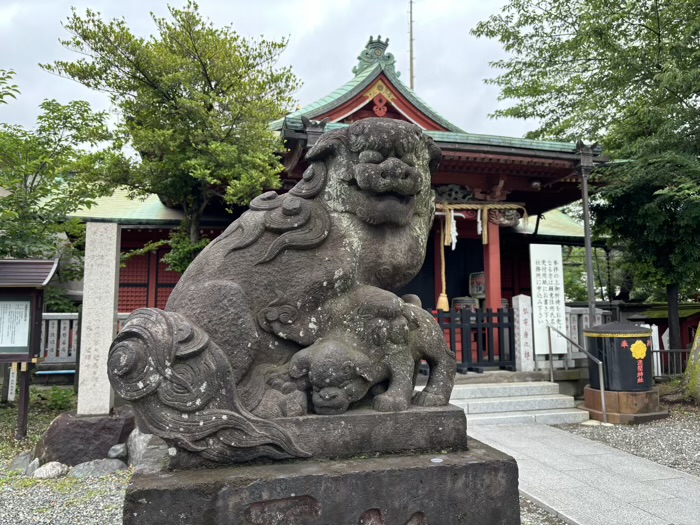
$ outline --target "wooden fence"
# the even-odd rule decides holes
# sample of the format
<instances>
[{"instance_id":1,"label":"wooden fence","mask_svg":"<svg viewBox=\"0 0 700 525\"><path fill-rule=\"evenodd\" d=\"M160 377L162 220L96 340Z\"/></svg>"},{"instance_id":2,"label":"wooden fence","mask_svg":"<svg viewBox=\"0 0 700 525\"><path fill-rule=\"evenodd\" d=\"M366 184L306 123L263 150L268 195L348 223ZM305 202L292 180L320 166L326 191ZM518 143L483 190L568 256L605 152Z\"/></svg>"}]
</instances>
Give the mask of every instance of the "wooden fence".
<instances>
[{"instance_id":1,"label":"wooden fence","mask_svg":"<svg viewBox=\"0 0 700 525\"><path fill-rule=\"evenodd\" d=\"M480 372L489 368L496 368L513 370L515 366L514 332L513 311L509 310L499 309L495 312L490 309L483 311L478 310L473 312L468 309L444 312L432 312L444 332L445 339L449 347L456 353L457 361L457 372L464 373L471 371Z\"/></svg>"}]
</instances>

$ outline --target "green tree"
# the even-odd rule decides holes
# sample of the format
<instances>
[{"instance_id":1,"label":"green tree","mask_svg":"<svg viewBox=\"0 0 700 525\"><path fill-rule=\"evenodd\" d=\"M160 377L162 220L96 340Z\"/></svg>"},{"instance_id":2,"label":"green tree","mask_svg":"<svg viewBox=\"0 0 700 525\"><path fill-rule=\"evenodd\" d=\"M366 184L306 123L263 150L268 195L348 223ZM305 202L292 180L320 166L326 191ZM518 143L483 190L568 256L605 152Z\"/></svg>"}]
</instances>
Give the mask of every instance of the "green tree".
<instances>
[{"instance_id":1,"label":"green tree","mask_svg":"<svg viewBox=\"0 0 700 525\"><path fill-rule=\"evenodd\" d=\"M587 301L587 290L585 264L585 250L580 247L567 246L563 250L563 272L565 295L567 301ZM597 301L609 301L613 299L610 295L611 281L616 272L615 264L606 255L603 250L596 247L593 252L594 289Z\"/></svg>"},{"instance_id":2,"label":"green tree","mask_svg":"<svg viewBox=\"0 0 700 525\"><path fill-rule=\"evenodd\" d=\"M625 159L626 164L613 164L599 180L603 202L596 205L597 229L623 244L636 274L665 284L668 293L671 346L680 347L677 311L678 288L681 282L697 278L692 266L700 266L700 251L693 249L684 234L694 234L686 222L694 213L700 140L700 13L694 0L510 0L501 13L481 22L471 31L478 36L498 39L511 56L491 64L503 72L487 82L500 86L502 99L513 101L509 107L496 112L494 116L537 119L541 125L529 135L534 138L574 139L580 137L601 142L612 159Z\"/></svg>"},{"instance_id":3,"label":"green tree","mask_svg":"<svg viewBox=\"0 0 700 525\"><path fill-rule=\"evenodd\" d=\"M134 194L157 193L165 203L183 208L185 221L173 244L181 251L200 247L200 220L205 209L214 199L221 199L230 206L246 204L265 188L278 187L282 166L277 156L284 147L278 135L269 130L269 122L284 115L293 106L292 94L300 84L290 69L276 66L277 59L286 46L286 41L254 40L243 38L230 27L216 28L199 13L197 4L190 0L183 9L169 7L170 19L153 17L157 35L147 39L134 36L122 18L104 22L98 13L88 9L82 17L74 11L63 26L73 35L61 44L84 56L74 61L60 61L42 66L47 70L108 94L120 117L119 129L139 156L125 169L114 172L112 180L130 188Z\"/></svg>"},{"instance_id":4,"label":"green tree","mask_svg":"<svg viewBox=\"0 0 700 525\"><path fill-rule=\"evenodd\" d=\"M672 152L623 164L605 174L605 184L600 187L599 192L603 198L592 209L596 219L596 229L609 233L612 242L624 247L623 253L626 263L631 266L637 280L643 280L649 284L665 287L669 306L669 335L676 333L680 336L678 312L679 295L683 284L700 282L700 247L696 241L700 234L700 167L696 158ZM680 348L680 338L671 341L672 348Z\"/></svg>"},{"instance_id":5,"label":"green tree","mask_svg":"<svg viewBox=\"0 0 700 525\"><path fill-rule=\"evenodd\" d=\"M486 81L501 88L501 99L515 102L511 106L494 112L494 116L537 119L541 124L531 137L609 139L609 132L619 125L630 126L644 139L663 130L679 139L679 134L685 135L685 141L696 139L700 124L700 107L697 103L700 81L700 11L695 0L510 0L501 13L477 24L472 33L477 36L498 39L510 54L509 58L492 62L492 67L503 70L502 74ZM644 126L654 121L657 129L649 130Z\"/></svg>"},{"instance_id":6,"label":"green tree","mask_svg":"<svg viewBox=\"0 0 700 525\"><path fill-rule=\"evenodd\" d=\"M34 129L26 129L17 125L0 124L0 220L0 258L60 258L63 280L72 280L80 275L82 266L80 246L85 226L75 219L68 219L68 215L79 208L91 205L95 197L109 193L110 187L104 182L106 172L119 162L120 154L111 149L111 134L107 125L108 114L92 112L87 102L77 101L64 105L52 100L41 103L41 111Z\"/></svg>"},{"instance_id":7,"label":"green tree","mask_svg":"<svg viewBox=\"0 0 700 525\"><path fill-rule=\"evenodd\" d=\"M0 104L7 104L6 98L16 98L16 96L19 92L17 85L10 83L14 75L14 71L0 69Z\"/></svg>"}]
</instances>

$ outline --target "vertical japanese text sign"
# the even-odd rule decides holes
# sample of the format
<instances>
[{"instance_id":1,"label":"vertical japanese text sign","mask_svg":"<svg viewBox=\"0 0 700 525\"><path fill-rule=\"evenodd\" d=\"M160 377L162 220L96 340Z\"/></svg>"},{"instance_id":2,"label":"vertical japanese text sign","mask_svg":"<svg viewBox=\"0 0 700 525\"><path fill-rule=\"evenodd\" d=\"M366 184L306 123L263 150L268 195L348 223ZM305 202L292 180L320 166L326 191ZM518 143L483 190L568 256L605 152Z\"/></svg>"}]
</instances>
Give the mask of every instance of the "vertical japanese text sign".
<instances>
[{"instance_id":1,"label":"vertical japanese text sign","mask_svg":"<svg viewBox=\"0 0 700 525\"><path fill-rule=\"evenodd\" d=\"M0 357L18 356L17 361L26 361L31 353L30 348L30 337L32 321L31 298L29 297L25 298L19 296L6 299L3 297L0 301Z\"/></svg>"},{"instance_id":2,"label":"vertical japanese text sign","mask_svg":"<svg viewBox=\"0 0 700 525\"><path fill-rule=\"evenodd\" d=\"M530 249L530 257L533 310L533 329L535 353L540 355L549 353L549 344L547 324L566 334L565 301L563 279L563 270L561 246L557 245L551 245L531 244ZM555 332L552 332L552 354L567 354L566 340Z\"/></svg>"},{"instance_id":3,"label":"vertical japanese text sign","mask_svg":"<svg viewBox=\"0 0 700 525\"><path fill-rule=\"evenodd\" d=\"M533 349L532 330L532 309L530 297L523 295L518 295L512 298L514 317L515 331L516 371L535 371L535 361Z\"/></svg>"}]
</instances>

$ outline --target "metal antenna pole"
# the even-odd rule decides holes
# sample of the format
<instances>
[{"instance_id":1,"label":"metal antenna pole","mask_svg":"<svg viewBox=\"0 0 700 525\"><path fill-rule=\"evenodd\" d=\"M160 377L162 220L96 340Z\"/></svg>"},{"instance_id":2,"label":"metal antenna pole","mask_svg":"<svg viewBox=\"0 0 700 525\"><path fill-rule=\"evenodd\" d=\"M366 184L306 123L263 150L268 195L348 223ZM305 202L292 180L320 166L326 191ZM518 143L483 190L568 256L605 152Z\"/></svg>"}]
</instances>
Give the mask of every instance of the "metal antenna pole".
<instances>
[{"instance_id":1,"label":"metal antenna pole","mask_svg":"<svg viewBox=\"0 0 700 525\"><path fill-rule=\"evenodd\" d=\"M414 59L413 40L414 42L413 33L413 0L409 0L409 46L410 80L410 89L413 90L414 88Z\"/></svg>"},{"instance_id":2,"label":"metal antenna pole","mask_svg":"<svg viewBox=\"0 0 700 525\"><path fill-rule=\"evenodd\" d=\"M584 225L584 234L586 258L587 288L588 294L589 320L589 327L593 327L595 323L595 300L594 279L592 259L592 248L590 222L588 180L593 168L592 151L591 147L586 145L580 140L577 146L580 157L580 168L582 180L582 198Z\"/></svg>"}]
</instances>

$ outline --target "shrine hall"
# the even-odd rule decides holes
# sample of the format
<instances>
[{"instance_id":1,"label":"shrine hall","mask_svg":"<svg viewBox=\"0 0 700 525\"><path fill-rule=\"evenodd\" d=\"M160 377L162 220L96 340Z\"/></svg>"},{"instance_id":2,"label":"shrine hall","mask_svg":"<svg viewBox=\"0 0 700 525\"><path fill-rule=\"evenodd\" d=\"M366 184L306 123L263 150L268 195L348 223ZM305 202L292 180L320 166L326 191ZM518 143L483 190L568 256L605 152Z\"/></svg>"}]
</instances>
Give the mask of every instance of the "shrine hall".
<instances>
[{"instance_id":1,"label":"shrine hall","mask_svg":"<svg viewBox=\"0 0 700 525\"><path fill-rule=\"evenodd\" d=\"M463 130L435 111L400 80L394 56L388 51L388 40L370 38L358 57L347 82L328 95L272 123L271 128L280 133L287 147L284 157L283 188L290 188L306 169L305 154L323 132L333 130L368 117L392 118L414 123L431 136L442 151L443 159L431 182L436 193L437 213L430 237L425 263L419 275L401 292L418 294L426 309L434 309L444 286L449 301L470 296L470 275L473 295L480 298L479 307L496 310L509 303L513 295L530 294L529 247L530 243L573 244L582 242L582 227L555 209L580 198L580 164L584 153L575 144L476 134ZM166 206L154 195L142 200L129 200L125 191L118 190L112 196L99 199L96 205L73 215L89 222L112 222L120 225L120 248L122 252L141 247L147 242L166 238L171 230L179 225L183 212ZM160 259L165 252L161 250L132 257L125 262L119 272L118 312L127 313L141 307L163 307L179 276L168 271ZM213 239L244 210L232 215L210 212L202 220L202 235ZM594 150L593 163L602 160Z\"/></svg>"},{"instance_id":2,"label":"shrine hall","mask_svg":"<svg viewBox=\"0 0 700 525\"><path fill-rule=\"evenodd\" d=\"M561 213L551 212L548 216L560 229L544 226L540 232L540 218L544 213L579 199L581 195L579 166L583 153L576 144L474 134L464 131L431 108L400 80L394 56L387 51L388 40L370 38L352 70L353 78L328 95L272 124L282 135L289 150L284 161L289 186L299 179L307 166L304 160L305 153L324 131L330 131L368 117L392 118L414 123L431 136L442 151L443 159L431 182L436 193L437 213L430 238L425 262L421 272L402 292L418 294L427 309L434 309L443 287L444 268L446 294L450 300L470 296L470 275L473 294L484 297L479 307L497 310L519 294L530 294L529 244L533 242L572 244L572 239L562 239L567 229L580 237L580 227ZM601 159L593 152L593 163Z\"/></svg>"}]
</instances>

